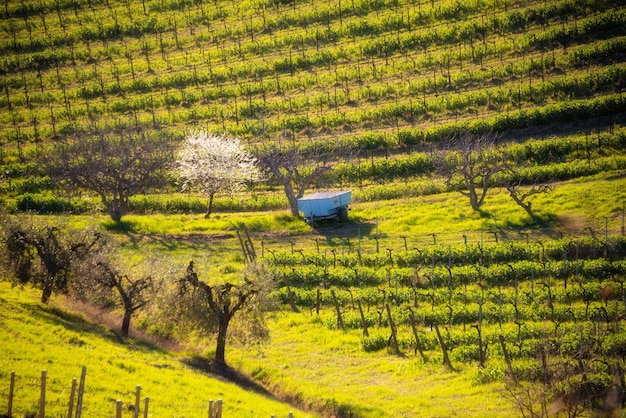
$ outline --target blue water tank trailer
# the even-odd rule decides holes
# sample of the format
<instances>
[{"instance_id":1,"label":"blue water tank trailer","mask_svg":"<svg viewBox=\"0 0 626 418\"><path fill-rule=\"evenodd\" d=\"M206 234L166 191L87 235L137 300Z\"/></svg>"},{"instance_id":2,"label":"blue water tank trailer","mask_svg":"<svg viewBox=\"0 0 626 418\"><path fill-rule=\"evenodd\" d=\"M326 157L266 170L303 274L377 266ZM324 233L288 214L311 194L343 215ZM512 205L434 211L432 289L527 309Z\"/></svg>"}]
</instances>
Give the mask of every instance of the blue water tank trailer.
<instances>
[{"instance_id":1,"label":"blue water tank trailer","mask_svg":"<svg viewBox=\"0 0 626 418\"><path fill-rule=\"evenodd\" d=\"M307 223L336 218L341 221L348 220L348 215L347 211L351 198L351 191L329 191L325 192L317 192L307 196L297 199L299 212L302 212Z\"/></svg>"}]
</instances>

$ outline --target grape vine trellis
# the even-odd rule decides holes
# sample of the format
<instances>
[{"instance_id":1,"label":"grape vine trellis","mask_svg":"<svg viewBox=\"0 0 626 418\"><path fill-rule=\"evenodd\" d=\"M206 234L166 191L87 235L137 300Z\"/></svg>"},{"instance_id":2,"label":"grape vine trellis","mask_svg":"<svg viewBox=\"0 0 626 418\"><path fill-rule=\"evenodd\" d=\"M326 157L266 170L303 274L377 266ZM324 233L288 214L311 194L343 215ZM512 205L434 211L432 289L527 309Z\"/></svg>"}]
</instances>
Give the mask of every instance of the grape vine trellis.
<instances>
[{"instance_id":1,"label":"grape vine trellis","mask_svg":"<svg viewBox=\"0 0 626 418\"><path fill-rule=\"evenodd\" d=\"M406 237L402 247L381 249L377 252L346 244L346 239L338 246L302 250L295 247L292 251L268 251L265 257L283 283L276 294L282 301L328 327L346 332L362 332L361 346L364 351L375 351L389 347L392 352L412 350L425 361L442 361L454 369L454 364L472 362L478 365L476 378L482 382L507 377L516 382L541 382L546 373L556 374L567 371L567 376L554 377L555 390L547 395L556 397L581 390L580 380L583 375L595 386L579 404L587 407L600 405L607 390L620 385L626 347L626 242L623 234L607 232L604 236L590 235L575 238L541 241L471 242L466 239L460 244L429 243L411 249ZM577 361L578 367L566 366Z\"/></svg>"},{"instance_id":2,"label":"grape vine trellis","mask_svg":"<svg viewBox=\"0 0 626 418\"><path fill-rule=\"evenodd\" d=\"M4 96L1 106L9 111L13 119L5 125L4 136L10 142L69 133L92 125L104 130L118 124L151 128L203 121L249 138L259 126L251 121L265 114L265 129L278 134L291 124L296 134L308 127L328 126L334 129L345 123L357 126L372 120L379 125L381 116L352 116L354 103L364 104L373 99L384 107L408 106L409 119L399 118L398 125L412 125L421 114L419 102L428 101L431 114L442 111L436 96L460 91L471 94L475 84L511 76L523 80L524 89L554 77L550 69L566 70L587 62L587 49L601 52L606 31L618 35L623 26L623 11L614 9L590 13L590 2L562 1L550 6L533 2L506 5L474 3L462 6L453 2L412 3L363 2L325 7L303 5L273 9L264 4L228 8L219 2L212 6L182 2L145 2L141 5L122 2L78 2L70 6L60 2L22 2L5 6L2 28L7 36L1 41ZM403 86L392 81L399 76L411 86L406 90L385 91L385 86ZM475 105L457 104L445 112L464 112ZM518 33L539 26L543 31L522 36ZM194 109L201 103L212 103L210 111ZM496 67L513 69L507 76L496 71ZM227 98L225 105L215 107L215 98ZM606 59L615 59L610 48L604 48ZM519 94L517 106L528 105ZM422 100L408 100L411 96L423 94ZM467 23L454 23L460 17L470 19ZM599 39L595 48L584 44ZM293 125L299 117L307 122Z\"/></svg>"},{"instance_id":3,"label":"grape vine trellis","mask_svg":"<svg viewBox=\"0 0 626 418\"><path fill-rule=\"evenodd\" d=\"M64 203L43 202L51 186L32 163L35 148L45 148L52 139L93 131L105 134L127 129L168 131L176 141L192 126L239 136L252 148L260 141L288 141L296 147L327 147L339 140L365 150L408 161L410 152L467 130L474 133L505 132L554 124L600 120L603 127L621 124L624 106L623 85L624 9L620 2L605 0L600 7L591 0L458 2L446 0L311 2L224 2L91 0L72 2L60 0L6 1L0 12L0 141L0 172L4 181L2 191L17 200L15 207L71 207ZM545 178L565 179L609 169L622 169L623 146L617 145L613 157L586 154L598 163L584 169L572 152L568 161L550 161L537 168ZM381 161L371 171L350 167L328 179L329 184L384 182L423 174ZM397 188L363 190L363 201L376 196L396 197L442 191L437 185L407 184Z\"/></svg>"}]
</instances>

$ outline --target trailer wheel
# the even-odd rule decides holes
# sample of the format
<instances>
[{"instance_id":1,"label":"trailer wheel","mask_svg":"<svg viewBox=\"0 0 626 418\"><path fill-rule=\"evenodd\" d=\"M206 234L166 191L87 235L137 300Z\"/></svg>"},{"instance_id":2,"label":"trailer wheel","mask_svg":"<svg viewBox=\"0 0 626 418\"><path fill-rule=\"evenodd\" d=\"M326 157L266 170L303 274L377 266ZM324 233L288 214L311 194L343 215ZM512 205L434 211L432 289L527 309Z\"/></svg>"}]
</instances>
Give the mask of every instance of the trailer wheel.
<instances>
[{"instance_id":1,"label":"trailer wheel","mask_svg":"<svg viewBox=\"0 0 626 418\"><path fill-rule=\"evenodd\" d=\"M338 209L338 219L340 222L344 222L348 220L348 211L346 207L342 207Z\"/></svg>"}]
</instances>

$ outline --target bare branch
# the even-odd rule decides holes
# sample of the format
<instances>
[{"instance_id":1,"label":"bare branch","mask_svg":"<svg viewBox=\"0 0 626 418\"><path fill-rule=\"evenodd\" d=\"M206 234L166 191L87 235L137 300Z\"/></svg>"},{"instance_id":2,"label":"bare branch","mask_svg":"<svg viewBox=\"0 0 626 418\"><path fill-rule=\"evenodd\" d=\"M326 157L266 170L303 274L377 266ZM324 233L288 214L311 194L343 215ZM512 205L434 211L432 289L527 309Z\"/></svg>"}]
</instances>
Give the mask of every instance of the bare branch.
<instances>
[{"instance_id":1,"label":"bare branch","mask_svg":"<svg viewBox=\"0 0 626 418\"><path fill-rule=\"evenodd\" d=\"M491 135L474 135L467 133L448 140L447 149L436 161L437 172L444 177L446 185L451 189L469 198L472 210L479 211L490 188L494 186L494 177L504 169L501 156L495 148L495 137Z\"/></svg>"},{"instance_id":2,"label":"bare branch","mask_svg":"<svg viewBox=\"0 0 626 418\"><path fill-rule=\"evenodd\" d=\"M144 193L166 185L166 170L172 158L172 140L166 135L160 134L148 136L144 133L123 133L118 136L93 135L87 134L56 143L52 150L54 157L50 158L49 151L40 156L41 163L50 178L69 187L79 187L97 193L112 219L118 222L127 211L130 197L139 193Z\"/></svg>"}]
</instances>

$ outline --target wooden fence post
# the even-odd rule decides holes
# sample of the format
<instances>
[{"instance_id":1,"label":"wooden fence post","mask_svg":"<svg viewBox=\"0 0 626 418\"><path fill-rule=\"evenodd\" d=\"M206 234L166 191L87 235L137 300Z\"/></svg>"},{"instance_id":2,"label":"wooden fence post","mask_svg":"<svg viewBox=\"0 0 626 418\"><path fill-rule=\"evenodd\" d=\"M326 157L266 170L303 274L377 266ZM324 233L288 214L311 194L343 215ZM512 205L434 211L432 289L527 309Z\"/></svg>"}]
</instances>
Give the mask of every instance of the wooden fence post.
<instances>
[{"instance_id":1,"label":"wooden fence post","mask_svg":"<svg viewBox=\"0 0 626 418\"><path fill-rule=\"evenodd\" d=\"M150 399L149 397L146 397L144 401L144 418L148 418L149 403Z\"/></svg>"},{"instance_id":2,"label":"wooden fence post","mask_svg":"<svg viewBox=\"0 0 626 418\"><path fill-rule=\"evenodd\" d=\"M46 381L46 370L42 370L41 375L41 389L39 407L39 417L41 418L45 418L45 403Z\"/></svg>"},{"instance_id":3,"label":"wooden fence post","mask_svg":"<svg viewBox=\"0 0 626 418\"><path fill-rule=\"evenodd\" d=\"M76 413L75 418L80 418L82 413L82 403L84 391L86 374L86 368L84 365L82 368L81 375L78 392L77 398Z\"/></svg>"},{"instance_id":4,"label":"wooden fence post","mask_svg":"<svg viewBox=\"0 0 626 418\"><path fill-rule=\"evenodd\" d=\"M123 401L118 399L116 402L116 418L122 418L122 406L123 406L122 402Z\"/></svg>"},{"instance_id":5,"label":"wooden fence post","mask_svg":"<svg viewBox=\"0 0 626 418\"><path fill-rule=\"evenodd\" d=\"M69 405L68 410L68 418L72 418L73 408L74 404L74 400L76 389L77 380L76 378L72 378L72 384L71 388Z\"/></svg>"},{"instance_id":6,"label":"wooden fence post","mask_svg":"<svg viewBox=\"0 0 626 418\"><path fill-rule=\"evenodd\" d=\"M137 385L136 388L136 393L134 411L133 416L134 418L138 418L139 417L140 403L141 385Z\"/></svg>"},{"instance_id":7,"label":"wooden fence post","mask_svg":"<svg viewBox=\"0 0 626 418\"><path fill-rule=\"evenodd\" d=\"M14 392L15 382L15 371L11 371L10 383L8 405L7 416L10 418L12 417L12 409Z\"/></svg>"},{"instance_id":8,"label":"wooden fence post","mask_svg":"<svg viewBox=\"0 0 626 418\"><path fill-rule=\"evenodd\" d=\"M220 397L214 404L213 400L209 400L209 418L222 418L222 399Z\"/></svg>"}]
</instances>

